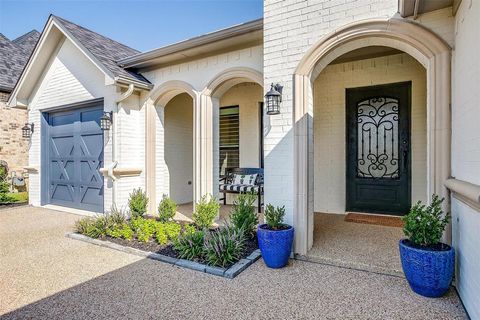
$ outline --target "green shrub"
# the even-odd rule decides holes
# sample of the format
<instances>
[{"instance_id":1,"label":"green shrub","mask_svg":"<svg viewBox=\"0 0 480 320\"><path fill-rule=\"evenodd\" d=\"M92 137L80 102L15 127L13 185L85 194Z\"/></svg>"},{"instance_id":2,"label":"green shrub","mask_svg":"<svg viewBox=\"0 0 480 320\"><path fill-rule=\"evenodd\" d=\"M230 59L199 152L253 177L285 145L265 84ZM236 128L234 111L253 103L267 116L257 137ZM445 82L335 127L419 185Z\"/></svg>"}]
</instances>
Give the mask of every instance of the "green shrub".
<instances>
[{"instance_id":1,"label":"green shrub","mask_svg":"<svg viewBox=\"0 0 480 320\"><path fill-rule=\"evenodd\" d=\"M178 252L179 258L186 259L194 261L198 261L203 259L204 253L204 241L205 233L202 231L196 231L192 233L185 233L179 237L177 241L174 244L174 249Z\"/></svg>"},{"instance_id":2,"label":"green shrub","mask_svg":"<svg viewBox=\"0 0 480 320\"><path fill-rule=\"evenodd\" d=\"M177 209L177 205L173 200L166 196L164 196L158 207L158 211L159 219L162 222L166 222L170 220L175 216Z\"/></svg>"},{"instance_id":3,"label":"green shrub","mask_svg":"<svg viewBox=\"0 0 480 320\"><path fill-rule=\"evenodd\" d=\"M192 218L197 227L202 228L200 229L207 228L211 228L213 224L215 217L218 215L220 206L216 198L212 196L205 195L201 199L195 206L195 211L192 216Z\"/></svg>"},{"instance_id":4,"label":"green shrub","mask_svg":"<svg viewBox=\"0 0 480 320\"><path fill-rule=\"evenodd\" d=\"M9 184L6 180L5 182L6 176L6 169L2 166L0 166L0 203L6 203L15 202L15 198L10 195L9 192Z\"/></svg>"},{"instance_id":5,"label":"green shrub","mask_svg":"<svg viewBox=\"0 0 480 320\"><path fill-rule=\"evenodd\" d=\"M108 215L103 214L105 215L100 215L96 217L95 221L95 225L96 231L94 231L94 234L96 234L98 239L99 238L104 238L107 234L107 230L114 226L111 222L108 216Z\"/></svg>"},{"instance_id":6,"label":"green shrub","mask_svg":"<svg viewBox=\"0 0 480 320\"><path fill-rule=\"evenodd\" d=\"M195 232L196 232L196 230L195 226L190 224L185 224L187 225L184 225L183 229L183 233L186 234L191 234Z\"/></svg>"},{"instance_id":7,"label":"green shrub","mask_svg":"<svg viewBox=\"0 0 480 320\"><path fill-rule=\"evenodd\" d=\"M133 231L138 241L143 242L148 242L155 232L157 222L154 220L149 219L145 219L141 217L131 218L130 223L131 228Z\"/></svg>"},{"instance_id":8,"label":"green shrub","mask_svg":"<svg viewBox=\"0 0 480 320\"><path fill-rule=\"evenodd\" d=\"M0 182L0 203L11 203L16 201L16 198L10 194L8 193L9 189L9 184L6 182ZM3 191L6 190L5 192Z\"/></svg>"},{"instance_id":9,"label":"green shrub","mask_svg":"<svg viewBox=\"0 0 480 320\"><path fill-rule=\"evenodd\" d=\"M285 214L285 208L284 206L275 208L272 204L267 204L264 215L265 215L265 219L267 224L270 229L275 230L281 229L284 226L283 221Z\"/></svg>"},{"instance_id":10,"label":"green shrub","mask_svg":"<svg viewBox=\"0 0 480 320\"><path fill-rule=\"evenodd\" d=\"M79 220L75 223L75 230L79 233L87 236L93 238L104 238L107 233L107 231L110 227L109 221L107 217L102 215L95 218L87 217L83 218Z\"/></svg>"},{"instance_id":11,"label":"green shrub","mask_svg":"<svg viewBox=\"0 0 480 320\"><path fill-rule=\"evenodd\" d=\"M171 222L163 223L160 222L156 224L155 233L156 241L161 245L165 245L170 241L174 242L177 241L180 235L181 229L181 225L175 222Z\"/></svg>"},{"instance_id":12,"label":"green shrub","mask_svg":"<svg viewBox=\"0 0 480 320\"><path fill-rule=\"evenodd\" d=\"M146 213L147 209L148 199L145 192L143 192L141 188L137 189L134 189L132 193L130 193L129 204L129 208L133 219L137 217L142 216Z\"/></svg>"},{"instance_id":13,"label":"green shrub","mask_svg":"<svg viewBox=\"0 0 480 320\"><path fill-rule=\"evenodd\" d=\"M121 225L125 223L126 223L127 218L127 214L123 211L122 210L117 208L116 205L112 205L111 209L110 211L105 213L105 215L111 225Z\"/></svg>"},{"instance_id":14,"label":"green shrub","mask_svg":"<svg viewBox=\"0 0 480 320\"><path fill-rule=\"evenodd\" d=\"M132 240L133 238L134 233L133 231L127 223L123 223L121 224L117 224L111 228L107 230L107 235L113 238L122 238L128 240Z\"/></svg>"},{"instance_id":15,"label":"green shrub","mask_svg":"<svg viewBox=\"0 0 480 320\"><path fill-rule=\"evenodd\" d=\"M205 240L205 261L210 265L225 268L240 260L245 249L245 239L246 241L244 230L229 226L209 232Z\"/></svg>"},{"instance_id":16,"label":"green shrub","mask_svg":"<svg viewBox=\"0 0 480 320\"><path fill-rule=\"evenodd\" d=\"M432 195L432 200L430 206L423 205L420 200L414 205L413 205L408 214L403 217L404 225L403 231L407 238L415 244L422 246L430 246L438 244L449 221L450 217L449 213L444 215L441 206L445 198L440 199L437 195Z\"/></svg>"},{"instance_id":17,"label":"green shrub","mask_svg":"<svg viewBox=\"0 0 480 320\"><path fill-rule=\"evenodd\" d=\"M243 230L246 236L250 238L255 235L255 229L258 223L258 216L255 209L253 205L256 199L255 195L251 194L240 194L234 201L232 210L230 215L230 219L233 227L239 230Z\"/></svg>"},{"instance_id":18,"label":"green shrub","mask_svg":"<svg viewBox=\"0 0 480 320\"><path fill-rule=\"evenodd\" d=\"M80 234L87 235L89 232L90 228L92 228L95 224L95 219L94 219L90 217L85 217L81 219L76 221L75 224L75 231Z\"/></svg>"},{"instance_id":19,"label":"green shrub","mask_svg":"<svg viewBox=\"0 0 480 320\"><path fill-rule=\"evenodd\" d=\"M10 202L28 202L28 192L24 191L22 192L18 192L6 194L12 198L12 201Z\"/></svg>"},{"instance_id":20,"label":"green shrub","mask_svg":"<svg viewBox=\"0 0 480 320\"><path fill-rule=\"evenodd\" d=\"M5 194L9 193L9 183L5 181L1 181L0 179L0 194Z\"/></svg>"},{"instance_id":21,"label":"green shrub","mask_svg":"<svg viewBox=\"0 0 480 320\"><path fill-rule=\"evenodd\" d=\"M0 165L0 181L4 181L7 177L7 169L2 165Z\"/></svg>"}]
</instances>

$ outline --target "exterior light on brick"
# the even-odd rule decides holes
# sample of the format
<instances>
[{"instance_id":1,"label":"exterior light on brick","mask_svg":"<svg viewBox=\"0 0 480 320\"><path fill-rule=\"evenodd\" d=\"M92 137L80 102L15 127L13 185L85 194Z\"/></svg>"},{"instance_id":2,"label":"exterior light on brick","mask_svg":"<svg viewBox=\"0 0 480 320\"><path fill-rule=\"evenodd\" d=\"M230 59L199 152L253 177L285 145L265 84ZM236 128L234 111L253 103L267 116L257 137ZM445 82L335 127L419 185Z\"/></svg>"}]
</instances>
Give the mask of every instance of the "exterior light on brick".
<instances>
[{"instance_id":1,"label":"exterior light on brick","mask_svg":"<svg viewBox=\"0 0 480 320\"><path fill-rule=\"evenodd\" d=\"M265 102L267 110L267 114L270 115L275 115L280 114L280 105L282 101L282 91L283 87L279 84L274 85L272 82L271 89L266 93L265 98Z\"/></svg>"},{"instance_id":2,"label":"exterior light on brick","mask_svg":"<svg viewBox=\"0 0 480 320\"><path fill-rule=\"evenodd\" d=\"M34 124L32 123L26 123L22 128L22 137L25 138L30 138L34 130Z\"/></svg>"}]
</instances>

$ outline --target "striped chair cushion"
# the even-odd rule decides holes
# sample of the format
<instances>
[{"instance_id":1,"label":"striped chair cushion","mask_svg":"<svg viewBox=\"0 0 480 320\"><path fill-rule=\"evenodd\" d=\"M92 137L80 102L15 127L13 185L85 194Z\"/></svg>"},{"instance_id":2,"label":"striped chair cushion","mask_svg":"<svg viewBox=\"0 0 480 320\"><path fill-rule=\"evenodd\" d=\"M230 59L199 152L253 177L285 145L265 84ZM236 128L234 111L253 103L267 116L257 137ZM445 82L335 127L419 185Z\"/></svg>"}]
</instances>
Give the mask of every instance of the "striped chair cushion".
<instances>
[{"instance_id":1,"label":"striped chair cushion","mask_svg":"<svg viewBox=\"0 0 480 320\"><path fill-rule=\"evenodd\" d=\"M242 192L249 192L258 193L259 187L260 186L254 185L234 184L220 184L219 188L221 191L225 191Z\"/></svg>"},{"instance_id":2,"label":"striped chair cushion","mask_svg":"<svg viewBox=\"0 0 480 320\"><path fill-rule=\"evenodd\" d=\"M251 185L251 186L255 185L256 180L257 178L257 174L236 174L234 175L233 184L238 185Z\"/></svg>"}]
</instances>

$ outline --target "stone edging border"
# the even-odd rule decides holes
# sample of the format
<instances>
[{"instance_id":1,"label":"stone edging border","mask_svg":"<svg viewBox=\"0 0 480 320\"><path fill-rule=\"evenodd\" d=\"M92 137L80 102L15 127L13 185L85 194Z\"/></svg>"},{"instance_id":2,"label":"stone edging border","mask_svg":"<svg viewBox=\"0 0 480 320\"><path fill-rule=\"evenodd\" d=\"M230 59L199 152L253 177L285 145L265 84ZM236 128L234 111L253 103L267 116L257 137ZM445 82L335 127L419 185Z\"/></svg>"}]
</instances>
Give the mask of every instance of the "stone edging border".
<instances>
[{"instance_id":1,"label":"stone edging border","mask_svg":"<svg viewBox=\"0 0 480 320\"><path fill-rule=\"evenodd\" d=\"M178 259L152 252L145 251L130 247L121 245L108 241L95 239L76 233L67 233L66 237L73 239L82 241L104 247L147 258L159 261L173 265L222 277L230 279L234 278L249 266L260 258L261 254L259 249L256 250L247 257L238 261L234 265L227 269L218 267L214 267L199 263L183 259Z\"/></svg>"},{"instance_id":2,"label":"stone edging border","mask_svg":"<svg viewBox=\"0 0 480 320\"><path fill-rule=\"evenodd\" d=\"M29 205L27 200L23 202L5 203L0 204L0 211L2 210L6 210Z\"/></svg>"}]
</instances>

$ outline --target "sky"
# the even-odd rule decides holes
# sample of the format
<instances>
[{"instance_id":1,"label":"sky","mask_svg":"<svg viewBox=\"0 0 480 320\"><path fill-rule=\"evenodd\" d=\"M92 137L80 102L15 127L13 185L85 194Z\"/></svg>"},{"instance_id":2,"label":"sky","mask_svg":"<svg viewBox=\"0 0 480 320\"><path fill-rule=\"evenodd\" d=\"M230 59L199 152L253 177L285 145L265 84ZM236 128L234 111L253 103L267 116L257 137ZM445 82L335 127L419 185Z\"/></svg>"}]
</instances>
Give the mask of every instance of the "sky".
<instances>
[{"instance_id":1,"label":"sky","mask_svg":"<svg viewBox=\"0 0 480 320\"><path fill-rule=\"evenodd\" d=\"M141 51L146 51L220 29L262 17L263 13L263 0L127 0L47 0L0 0L0 32L12 40L33 29L41 32L50 14L56 15Z\"/></svg>"}]
</instances>

